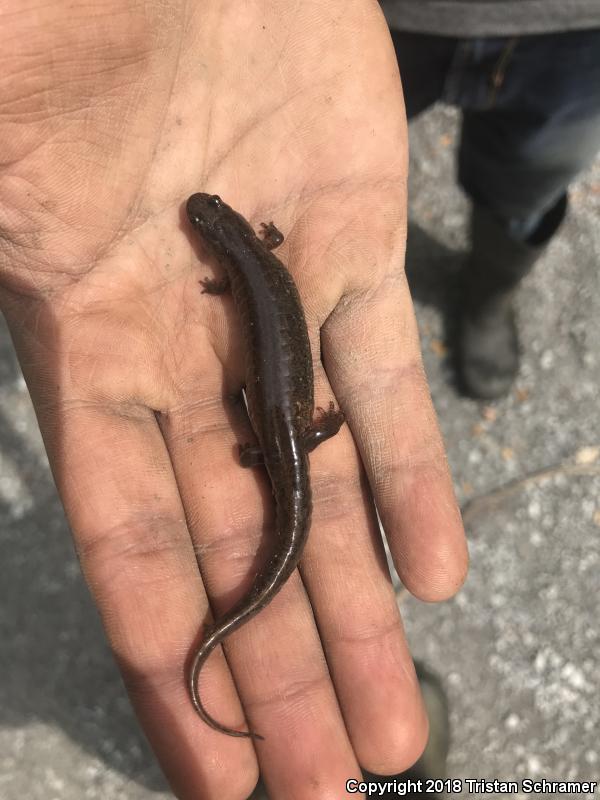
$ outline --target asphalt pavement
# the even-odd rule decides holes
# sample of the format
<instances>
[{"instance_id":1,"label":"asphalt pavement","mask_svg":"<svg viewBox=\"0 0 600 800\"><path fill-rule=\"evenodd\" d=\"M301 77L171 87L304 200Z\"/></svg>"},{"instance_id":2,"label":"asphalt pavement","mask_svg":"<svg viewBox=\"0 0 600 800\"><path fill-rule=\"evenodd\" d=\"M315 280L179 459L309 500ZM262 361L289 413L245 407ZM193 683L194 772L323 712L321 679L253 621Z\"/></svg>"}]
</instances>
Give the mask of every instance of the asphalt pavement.
<instances>
[{"instance_id":1,"label":"asphalt pavement","mask_svg":"<svg viewBox=\"0 0 600 800\"><path fill-rule=\"evenodd\" d=\"M456 275L467 246L467 204L454 180L453 154L457 133L457 115L440 106L417 121L411 128L410 222L407 268L416 303L425 362L469 536L472 569L465 587L453 601L433 607L405 597L401 604L413 653L441 675L450 698L453 731L449 772L457 778L516 780L600 780L600 714L598 600L600 585L600 431L598 427L600 380L600 158L573 188L569 218L536 270L525 281L518 300L524 359L515 390L503 401L488 405L462 398L456 390L447 342ZM44 454L33 411L5 329L0 338L0 800L160 800L171 796L133 715L80 571ZM464 797L497 796L478 790Z\"/></svg>"}]
</instances>

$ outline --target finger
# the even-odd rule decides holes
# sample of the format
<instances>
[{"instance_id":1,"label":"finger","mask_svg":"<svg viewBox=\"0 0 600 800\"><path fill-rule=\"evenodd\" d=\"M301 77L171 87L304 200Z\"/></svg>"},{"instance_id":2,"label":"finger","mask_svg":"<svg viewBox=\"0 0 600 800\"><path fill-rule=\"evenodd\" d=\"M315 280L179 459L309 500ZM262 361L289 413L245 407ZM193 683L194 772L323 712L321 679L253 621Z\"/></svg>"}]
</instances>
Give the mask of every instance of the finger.
<instances>
[{"instance_id":1,"label":"finger","mask_svg":"<svg viewBox=\"0 0 600 800\"><path fill-rule=\"evenodd\" d=\"M248 796L257 779L257 766L251 743L215 734L199 723L187 693L184 668L191 646L207 613L207 603L181 501L167 452L153 413L147 409L118 406L109 409L78 401L64 406L60 428L48 429L47 442L56 480L72 527L82 567L101 614L108 638L122 671L131 700L169 780L180 797L230 798L234 800ZM238 720L244 717L224 660L217 656L208 670L207 701L214 695Z\"/></svg>"},{"instance_id":2,"label":"finger","mask_svg":"<svg viewBox=\"0 0 600 800\"><path fill-rule=\"evenodd\" d=\"M299 575L295 572L269 606L225 640L224 647L252 729L263 735L265 741L256 743L262 774L273 796L308 796L317 784L325 795L338 796L348 777L360 774L345 728L320 644L318 634ZM188 519L201 557L201 570L217 616L231 607L248 589L256 572L264 566L278 541L273 528L273 501L263 468L244 469L238 464L237 444L253 440L243 407L229 405L219 420L220 398L215 398L210 415L205 414L207 401L197 401L174 408L161 424L185 502ZM206 694L211 675L203 669L199 679L199 692L210 714L225 726L234 727L239 723L220 698Z\"/></svg>"},{"instance_id":3,"label":"finger","mask_svg":"<svg viewBox=\"0 0 600 800\"><path fill-rule=\"evenodd\" d=\"M311 600L328 663L349 734L361 766L379 774L393 774L408 768L417 760L426 743L428 725L413 664L405 638L369 491L348 426L343 426L338 435L311 454L311 479L314 497L313 525L301 564L301 573ZM329 389L323 389L324 403L332 395ZM319 384L324 386L324 378L321 374Z\"/></svg>"},{"instance_id":4,"label":"finger","mask_svg":"<svg viewBox=\"0 0 600 800\"><path fill-rule=\"evenodd\" d=\"M464 534L441 438L422 366L417 329L408 288L403 273L389 276L376 287L353 297L331 316L323 333L323 346L328 375L345 412L361 453L397 570L408 589L423 600L435 601L447 598L456 592L464 580L468 559Z\"/></svg>"}]
</instances>

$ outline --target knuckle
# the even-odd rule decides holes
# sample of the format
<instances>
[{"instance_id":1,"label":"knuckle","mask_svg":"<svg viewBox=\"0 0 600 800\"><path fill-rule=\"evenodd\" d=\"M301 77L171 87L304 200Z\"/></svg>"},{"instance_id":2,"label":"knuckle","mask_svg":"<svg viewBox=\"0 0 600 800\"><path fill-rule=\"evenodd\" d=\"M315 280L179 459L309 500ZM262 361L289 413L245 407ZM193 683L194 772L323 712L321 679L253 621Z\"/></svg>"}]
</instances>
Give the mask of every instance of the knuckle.
<instances>
[{"instance_id":1,"label":"knuckle","mask_svg":"<svg viewBox=\"0 0 600 800\"><path fill-rule=\"evenodd\" d=\"M154 564L174 562L179 566L190 557L191 547L185 519L176 517L167 513L157 513L152 515L140 516L120 521L110 528L88 532L79 531L76 537L76 547L79 559L86 574L93 576L94 582L103 581L109 585L120 584L122 580L129 580L133 574L138 585L146 580L154 583L156 579L156 571L149 568Z\"/></svg>"}]
</instances>

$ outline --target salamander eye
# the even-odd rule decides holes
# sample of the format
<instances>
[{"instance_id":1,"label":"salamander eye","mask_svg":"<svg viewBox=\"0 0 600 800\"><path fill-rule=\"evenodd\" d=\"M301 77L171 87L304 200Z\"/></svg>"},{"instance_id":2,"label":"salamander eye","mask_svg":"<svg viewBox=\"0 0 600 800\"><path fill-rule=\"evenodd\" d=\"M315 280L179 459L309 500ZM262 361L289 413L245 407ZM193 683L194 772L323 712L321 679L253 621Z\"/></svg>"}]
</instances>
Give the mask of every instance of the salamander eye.
<instances>
[{"instance_id":1,"label":"salamander eye","mask_svg":"<svg viewBox=\"0 0 600 800\"><path fill-rule=\"evenodd\" d=\"M221 198L217 195L213 195L208 198L208 204L216 208L220 208L222 206L222 202Z\"/></svg>"}]
</instances>

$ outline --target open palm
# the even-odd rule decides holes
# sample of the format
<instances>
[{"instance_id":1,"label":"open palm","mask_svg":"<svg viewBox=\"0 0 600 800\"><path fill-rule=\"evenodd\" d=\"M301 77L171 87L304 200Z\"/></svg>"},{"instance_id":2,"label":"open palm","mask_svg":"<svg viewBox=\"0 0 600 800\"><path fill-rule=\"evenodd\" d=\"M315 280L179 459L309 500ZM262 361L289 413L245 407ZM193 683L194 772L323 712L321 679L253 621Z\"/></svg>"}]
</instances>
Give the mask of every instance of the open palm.
<instances>
[{"instance_id":1,"label":"open palm","mask_svg":"<svg viewBox=\"0 0 600 800\"><path fill-rule=\"evenodd\" d=\"M460 587L467 556L441 442L420 361L417 332L404 274L406 131L394 54L377 4L363 0L292 5L280 2L183 4L104 3L78 8L67 2L12 14L0 28L13 94L3 102L0 129L2 152L0 271L1 300L32 395L56 480L75 537L80 558L138 715L175 790L181 798L245 799L256 781L258 766L274 798L341 798L347 778L359 776L359 764L380 774L408 767L423 748L427 725L383 554L372 497L378 508L398 570L410 591L426 600L444 599ZM243 385L243 346L231 300L203 295L198 282L214 270L190 235L182 207L193 191L216 192L257 226L272 219L287 236L280 255L294 275L304 302L315 364L317 406L340 403L349 425L311 456L314 508L312 529L300 568L269 607L227 641L226 655L213 654L201 675L200 692L209 712L229 727L244 727L244 714L267 741L254 744L214 732L197 718L186 691L185 666L209 613L221 614L245 591L274 546L272 501L264 472L239 468L236 444L253 440L240 392Z\"/></svg>"}]
</instances>

